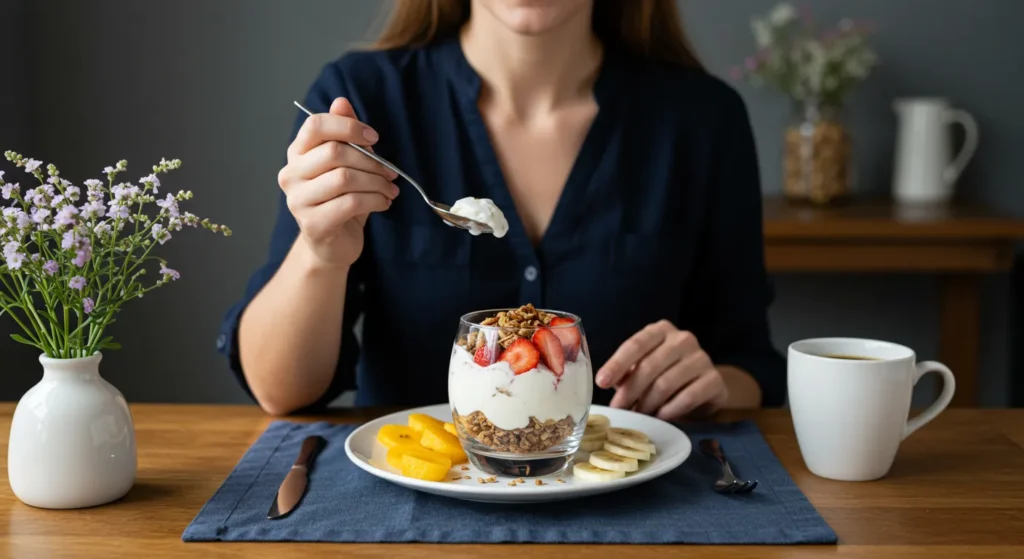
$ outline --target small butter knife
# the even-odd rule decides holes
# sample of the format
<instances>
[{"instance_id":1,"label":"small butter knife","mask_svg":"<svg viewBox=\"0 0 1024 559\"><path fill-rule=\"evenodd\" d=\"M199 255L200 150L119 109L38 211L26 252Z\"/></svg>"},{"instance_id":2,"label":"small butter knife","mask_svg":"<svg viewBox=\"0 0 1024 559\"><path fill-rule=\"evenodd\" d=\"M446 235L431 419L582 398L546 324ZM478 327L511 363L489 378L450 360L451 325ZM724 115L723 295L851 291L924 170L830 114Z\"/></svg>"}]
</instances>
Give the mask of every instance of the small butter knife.
<instances>
[{"instance_id":1,"label":"small butter knife","mask_svg":"<svg viewBox=\"0 0 1024 559\"><path fill-rule=\"evenodd\" d=\"M326 443L325 438L318 436L310 436L304 440L296 460L282 483L268 513L268 519L280 519L291 513L299 504L307 489L309 472L317 455Z\"/></svg>"}]
</instances>

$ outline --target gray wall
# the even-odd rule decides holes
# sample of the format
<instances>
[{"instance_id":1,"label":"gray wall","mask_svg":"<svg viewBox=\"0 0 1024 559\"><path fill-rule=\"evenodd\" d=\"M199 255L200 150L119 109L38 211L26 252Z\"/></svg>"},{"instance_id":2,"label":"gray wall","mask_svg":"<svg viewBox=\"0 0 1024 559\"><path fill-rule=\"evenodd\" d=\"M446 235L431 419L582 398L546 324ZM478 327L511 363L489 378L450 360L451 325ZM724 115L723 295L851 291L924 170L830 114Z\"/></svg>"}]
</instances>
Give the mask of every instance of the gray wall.
<instances>
[{"instance_id":1,"label":"gray wall","mask_svg":"<svg viewBox=\"0 0 1024 559\"><path fill-rule=\"evenodd\" d=\"M28 61L19 105L12 110L6 87L0 94L3 149L14 148L60 165L66 176L84 179L121 157L139 171L161 157L180 157L185 165L164 184L196 191L196 213L229 223L236 235L226 240L192 231L167 245L166 258L184 274L181 281L142 300L124 312L113 332L126 348L107 356L103 373L133 401L245 402L213 347L221 314L240 293L247 275L261 263L276 204L276 172L282 162L293 111L290 100L300 98L322 64L358 42L368 40L380 18L381 2L362 0L236 0L159 2L155 0L35 0L31 3L6 1L0 11L0 40ZM1024 215L1024 193L1018 185L1024 171L1024 78L1011 73L1024 44L1016 25L1024 18L1024 1L861 0L857 3L816 0L808 2L826 22L845 15L876 20L883 67L855 96L848 117L858 138L859 191L879 193L887 190L894 123L889 106L891 97L912 94L946 95L978 116L983 144L960 186L965 196ZM777 278L778 301L771 313L778 347L805 336L840 334L880 337L908 343L926 358L937 355L934 277L788 276ZM753 49L747 18L774 5L770 0L682 0L687 26L709 68L721 74ZM1004 404L1007 369L1007 280L1001 277L988 281L984 311L984 399L991 405ZM779 191L780 130L788 115L788 104L775 93L743 88L756 126L766 193ZM34 353L0 340L0 400L15 399L38 378ZM30 12L18 22L6 16L7 7L16 5ZM11 324L0 322L4 339ZM27 107L31 119L18 118Z\"/></svg>"}]
</instances>

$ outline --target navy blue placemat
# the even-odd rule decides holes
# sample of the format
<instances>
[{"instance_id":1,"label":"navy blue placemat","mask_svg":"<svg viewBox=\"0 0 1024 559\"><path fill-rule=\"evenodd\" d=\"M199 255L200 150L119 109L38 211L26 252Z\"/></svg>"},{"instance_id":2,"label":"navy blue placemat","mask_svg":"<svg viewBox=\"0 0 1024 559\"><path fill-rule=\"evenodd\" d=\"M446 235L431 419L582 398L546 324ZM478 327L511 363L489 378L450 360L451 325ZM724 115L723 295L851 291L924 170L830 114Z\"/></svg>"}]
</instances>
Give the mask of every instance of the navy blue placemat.
<instances>
[{"instance_id":1,"label":"navy blue placemat","mask_svg":"<svg viewBox=\"0 0 1024 559\"><path fill-rule=\"evenodd\" d=\"M394 485L354 466L344 452L344 441L356 426L324 423L306 424L275 421L251 448L182 535L184 541L233 541L519 543L750 544L836 543L836 535L792 481L753 423L689 425L684 428L694 443L706 436L718 438L739 475L760 481L755 493L739 496L715 494L710 488L719 473L718 465L695 450L678 469L639 486L593 497L543 504L481 504L432 495ZM302 440L313 433L324 436L329 442L317 460L304 501L288 518L270 521L265 517L279 486L297 454Z\"/></svg>"}]
</instances>

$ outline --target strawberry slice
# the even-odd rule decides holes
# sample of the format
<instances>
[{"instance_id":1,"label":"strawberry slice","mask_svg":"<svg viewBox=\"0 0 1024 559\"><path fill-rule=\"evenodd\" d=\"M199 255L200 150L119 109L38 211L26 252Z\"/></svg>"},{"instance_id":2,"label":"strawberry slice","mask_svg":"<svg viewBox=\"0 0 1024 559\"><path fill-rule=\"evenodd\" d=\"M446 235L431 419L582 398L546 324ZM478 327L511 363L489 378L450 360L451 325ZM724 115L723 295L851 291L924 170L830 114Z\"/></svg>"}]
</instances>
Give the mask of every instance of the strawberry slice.
<instances>
[{"instance_id":1,"label":"strawberry slice","mask_svg":"<svg viewBox=\"0 0 1024 559\"><path fill-rule=\"evenodd\" d=\"M527 372L536 368L539 362L540 355L536 347L528 340L524 338L517 338L501 355L500 360L509 363L514 374L519 375Z\"/></svg>"},{"instance_id":2,"label":"strawberry slice","mask_svg":"<svg viewBox=\"0 0 1024 559\"><path fill-rule=\"evenodd\" d=\"M474 356L474 362L481 367L486 367L491 365L494 361L493 357L494 357L492 349L487 346L482 346L475 351Z\"/></svg>"},{"instance_id":3,"label":"strawberry slice","mask_svg":"<svg viewBox=\"0 0 1024 559\"><path fill-rule=\"evenodd\" d=\"M539 352L541 360L544 364L556 377L561 376L564 370L565 356L560 339L550 328L538 327L533 335L532 340L533 344Z\"/></svg>"},{"instance_id":4,"label":"strawberry slice","mask_svg":"<svg viewBox=\"0 0 1024 559\"><path fill-rule=\"evenodd\" d=\"M573 362L576 360L581 346L581 334L579 328L572 326L575 320L565 317L558 317L551 320L549 324L552 328L551 330L560 340L565 356L566 360Z\"/></svg>"}]
</instances>

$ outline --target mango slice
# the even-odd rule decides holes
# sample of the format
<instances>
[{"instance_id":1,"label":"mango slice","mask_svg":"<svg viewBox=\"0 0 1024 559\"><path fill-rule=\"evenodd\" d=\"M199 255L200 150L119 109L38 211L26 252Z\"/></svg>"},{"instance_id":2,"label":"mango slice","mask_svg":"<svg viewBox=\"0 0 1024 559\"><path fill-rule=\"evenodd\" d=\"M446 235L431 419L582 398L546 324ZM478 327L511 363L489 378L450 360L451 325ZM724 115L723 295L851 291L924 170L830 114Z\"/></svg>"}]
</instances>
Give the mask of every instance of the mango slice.
<instances>
[{"instance_id":1,"label":"mango slice","mask_svg":"<svg viewBox=\"0 0 1024 559\"><path fill-rule=\"evenodd\" d=\"M428 481L443 481L446 477L451 467L451 462L448 458L438 455L434 457L429 457L411 454L404 454L401 459L400 470L403 476Z\"/></svg>"},{"instance_id":2,"label":"mango slice","mask_svg":"<svg viewBox=\"0 0 1024 559\"><path fill-rule=\"evenodd\" d=\"M409 427L402 425L384 425L379 430L376 439L389 449L404 443L416 443L420 438L419 433Z\"/></svg>"},{"instance_id":3,"label":"mango slice","mask_svg":"<svg viewBox=\"0 0 1024 559\"><path fill-rule=\"evenodd\" d=\"M431 425L426 425L422 432L422 437L419 442L423 447L435 451L448 457L453 463L458 464L468 461L468 458L461 445L457 437L451 434L443 428Z\"/></svg>"},{"instance_id":4,"label":"mango slice","mask_svg":"<svg viewBox=\"0 0 1024 559\"><path fill-rule=\"evenodd\" d=\"M418 443L411 442L409 443L403 443L388 450L386 457L387 463L393 467L400 470L403 456L411 455L435 461L443 461L447 460L450 465L450 460L444 455L425 448Z\"/></svg>"},{"instance_id":5,"label":"mango slice","mask_svg":"<svg viewBox=\"0 0 1024 559\"><path fill-rule=\"evenodd\" d=\"M443 422L431 416L423 414L411 414L408 418L408 426L417 432L422 432L426 425L432 425L443 429Z\"/></svg>"},{"instance_id":6,"label":"mango slice","mask_svg":"<svg viewBox=\"0 0 1024 559\"><path fill-rule=\"evenodd\" d=\"M455 425L453 423L445 422L444 425L444 429L448 432L457 437L458 435Z\"/></svg>"}]
</instances>

